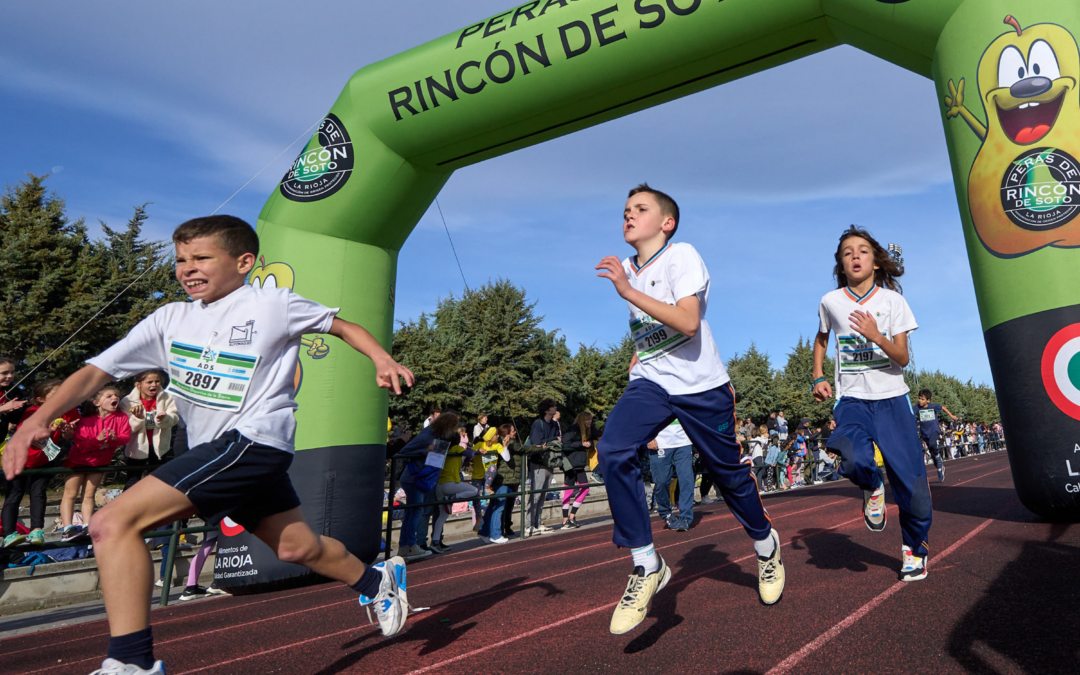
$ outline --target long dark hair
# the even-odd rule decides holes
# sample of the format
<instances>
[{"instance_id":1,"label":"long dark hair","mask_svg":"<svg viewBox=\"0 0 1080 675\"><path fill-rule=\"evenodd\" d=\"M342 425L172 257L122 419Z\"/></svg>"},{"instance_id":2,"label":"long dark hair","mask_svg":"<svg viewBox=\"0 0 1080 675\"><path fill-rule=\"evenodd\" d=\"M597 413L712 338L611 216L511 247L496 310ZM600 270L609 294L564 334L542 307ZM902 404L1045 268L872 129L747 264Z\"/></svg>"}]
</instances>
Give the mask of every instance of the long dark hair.
<instances>
[{"instance_id":1,"label":"long dark hair","mask_svg":"<svg viewBox=\"0 0 1080 675\"><path fill-rule=\"evenodd\" d=\"M903 271L892 257L869 232L855 225L851 225L840 237L835 256L835 263L833 274L837 281L837 288L843 288L849 285L842 263L842 251L845 241L852 237L860 237L869 243L873 251L875 268L874 275L875 284L897 292L902 293L902 287L896 279L903 275Z\"/></svg>"},{"instance_id":2,"label":"long dark hair","mask_svg":"<svg viewBox=\"0 0 1080 675\"><path fill-rule=\"evenodd\" d=\"M433 434L436 438L443 439L449 438L457 435L457 429L459 425L460 417L458 412L452 409L448 409L442 411L438 418L433 421L431 425Z\"/></svg>"}]
</instances>

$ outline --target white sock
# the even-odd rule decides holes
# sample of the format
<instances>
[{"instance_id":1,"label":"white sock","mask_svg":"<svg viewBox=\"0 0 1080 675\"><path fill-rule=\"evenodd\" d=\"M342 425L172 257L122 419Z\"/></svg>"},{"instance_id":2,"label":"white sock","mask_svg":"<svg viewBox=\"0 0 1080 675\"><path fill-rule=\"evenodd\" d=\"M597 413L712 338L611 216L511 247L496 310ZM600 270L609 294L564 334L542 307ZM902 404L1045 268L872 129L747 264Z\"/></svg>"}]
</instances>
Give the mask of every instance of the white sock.
<instances>
[{"instance_id":1,"label":"white sock","mask_svg":"<svg viewBox=\"0 0 1080 675\"><path fill-rule=\"evenodd\" d=\"M659 557L657 556L653 543L646 546L632 549L633 562L635 567L639 566L643 567L646 575L653 573L659 570Z\"/></svg>"},{"instance_id":2,"label":"white sock","mask_svg":"<svg viewBox=\"0 0 1080 675\"><path fill-rule=\"evenodd\" d=\"M755 552L759 557L766 558L770 558L773 554L776 548L776 543L770 532L770 536L762 540L755 540L754 545Z\"/></svg>"}]
</instances>

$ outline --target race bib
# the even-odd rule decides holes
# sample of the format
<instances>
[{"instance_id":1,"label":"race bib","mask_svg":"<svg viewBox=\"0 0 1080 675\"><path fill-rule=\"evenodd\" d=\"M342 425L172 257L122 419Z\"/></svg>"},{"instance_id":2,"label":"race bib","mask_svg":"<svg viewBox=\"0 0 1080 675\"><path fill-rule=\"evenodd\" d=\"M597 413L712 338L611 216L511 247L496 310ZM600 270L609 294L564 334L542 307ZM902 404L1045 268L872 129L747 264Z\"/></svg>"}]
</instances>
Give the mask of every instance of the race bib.
<instances>
[{"instance_id":1,"label":"race bib","mask_svg":"<svg viewBox=\"0 0 1080 675\"><path fill-rule=\"evenodd\" d=\"M878 345L867 340L864 336L857 334L850 335L838 335L839 352L841 372L862 372L870 370L883 369L890 367L890 359Z\"/></svg>"},{"instance_id":2,"label":"race bib","mask_svg":"<svg viewBox=\"0 0 1080 675\"><path fill-rule=\"evenodd\" d=\"M924 409L920 409L919 414L919 420L922 422L931 422L937 420L937 415L935 410L928 408Z\"/></svg>"},{"instance_id":3,"label":"race bib","mask_svg":"<svg viewBox=\"0 0 1080 675\"><path fill-rule=\"evenodd\" d=\"M169 370L170 378L169 391L194 404L213 409L231 412L240 410L250 388L251 381L260 358L257 354L249 354L236 350L225 352L194 344L171 341L169 351Z\"/></svg>"},{"instance_id":4,"label":"race bib","mask_svg":"<svg viewBox=\"0 0 1080 675\"><path fill-rule=\"evenodd\" d=\"M646 315L631 320L630 327L639 361L643 363L650 361L670 353L690 341L690 338L674 329L654 320L651 316Z\"/></svg>"},{"instance_id":5,"label":"race bib","mask_svg":"<svg viewBox=\"0 0 1080 675\"><path fill-rule=\"evenodd\" d=\"M48 461L53 461L59 454L61 449L50 437L46 441L32 444L47 457Z\"/></svg>"}]
</instances>

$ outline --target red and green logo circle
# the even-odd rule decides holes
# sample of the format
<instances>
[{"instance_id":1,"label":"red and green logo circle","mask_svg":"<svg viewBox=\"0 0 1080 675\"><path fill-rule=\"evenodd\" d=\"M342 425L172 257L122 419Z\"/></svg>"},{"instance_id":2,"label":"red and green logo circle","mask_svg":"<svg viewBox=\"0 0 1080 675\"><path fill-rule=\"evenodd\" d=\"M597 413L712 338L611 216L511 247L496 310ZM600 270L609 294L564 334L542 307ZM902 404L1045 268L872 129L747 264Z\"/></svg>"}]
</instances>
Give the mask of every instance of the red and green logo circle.
<instances>
[{"instance_id":1,"label":"red and green logo circle","mask_svg":"<svg viewBox=\"0 0 1080 675\"><path fill-rule=\"evenodd\" d=\"M1041 364L1041 372L1044 386L1051 399L1060 410L1074 419L1080 420L1080 323L1076 323L1059 330L1049 341L1044 349Z\"/></svg>"}]
</instances>

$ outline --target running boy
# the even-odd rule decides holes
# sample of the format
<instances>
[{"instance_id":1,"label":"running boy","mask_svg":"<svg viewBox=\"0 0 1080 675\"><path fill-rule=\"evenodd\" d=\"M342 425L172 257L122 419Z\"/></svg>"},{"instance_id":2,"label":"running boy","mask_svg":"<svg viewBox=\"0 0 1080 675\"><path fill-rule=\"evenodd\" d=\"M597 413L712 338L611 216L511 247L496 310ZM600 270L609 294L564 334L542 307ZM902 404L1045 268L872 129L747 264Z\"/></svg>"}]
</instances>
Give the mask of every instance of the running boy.
<instances>
[{"instance_id":1,"label":"running boy","mask_svg":"<svg viewBox=\"0 0 1080 675\"><path fill-rule=\"evenodd\" d=\"M396 363L365 329L336 317L338 310L324 307L283 288L257 288L245 283L260 248L257 235L248 223L232 216L214 216L187 221L175 230L176 278L194 302L166 304L141 322L125 337L66 380L62 386L13 436L2 459L5 473L10 479L22 472L30 443L47 438L49 421L102 388L105 383L149 369L170 369L171 388L190 437L191 450L144 478L96 514L90 524L111 633L107 658L95 674L164 674L163 663L154 660L149 615L153 569L142 535L159 523L191 517L197 513L213 522L227 515L260 538L284 561L306 565L318 574L344 582L360 593L360 604L374 609L383 635L392 636L402 629L408 609L403 562L398 558L367 568L337 540L313 534L304 520L287 472L293 458L295 428L294 371L302 334L329 333L374 360L377 385L400 393L399 376L412 385L413 373ZM257 321L252 344L246 348L229 347L230 327L251 319Z\"/></svg>"},{"instance_id":2,"label":"running boy","mask_svg":"<svg viewBox=\"0 0 1080 675\"><path fill-rule=\"evenodd\" d=\"M703 260L691 244L669 242L679 226L679 208L671 197L643 183L630 191L624 210L623 236L638 254L621 261L615 256L605 257L596 267L628 304L636 353L631 362L630 384L610 414L598 450L614 523L614 544L631 549L634 569L609 626L613 635L632 631L645 618L651 598L667 584L672 573L653 546L648 507L637 450L676 419L698 451L728 506L753 540L759 563L759 592L762 603L773 604L781 599L785 577L778 536L772 528L749 467L739 463L740 448L735 436L734 393L705 316L709 296L710 278Z\"/></svg>"},{"instance_id":3,"label":"running boy","mask_svg":"<svg viewBox=\"0 0 1080 675\"><path fill-rule=\"evenodd\" d=\"M864 520L871 532L884 530L888 512L884 500L884 484L876 466L874 444L879 446L895 499L899 507L903 539L901 580L908 581L923 579L927 575L928 533L933 515L921 445L915 430L915 419L902 371L909 361L907 334L919 327L895 279L903 274L891 257L869 233L853 225L841 235L835 255L834 275L839 287L823 296L819 308L819 330L814 345L813 396L820 402L834 395L822 369L830 331L837 333L835 429L828 439L827 448L842 457L840 473L864 489Z\"/></svg>"},{"instance_id":4,"label":"running boy","mask_svg":"<svg viewBox=\"0 0 1080 675\"><path fill-rule=\"evenodd\" d=\"M931 403L932 393L928 388L919 390L918 399L918 415L919 433L922 441L926 443L937 469L939 482L944 482L945 474L941 448L939 441L941 431L938 416L943 410L954 422L958 418L942 405Z\"/></svg>"}]
</instances>

